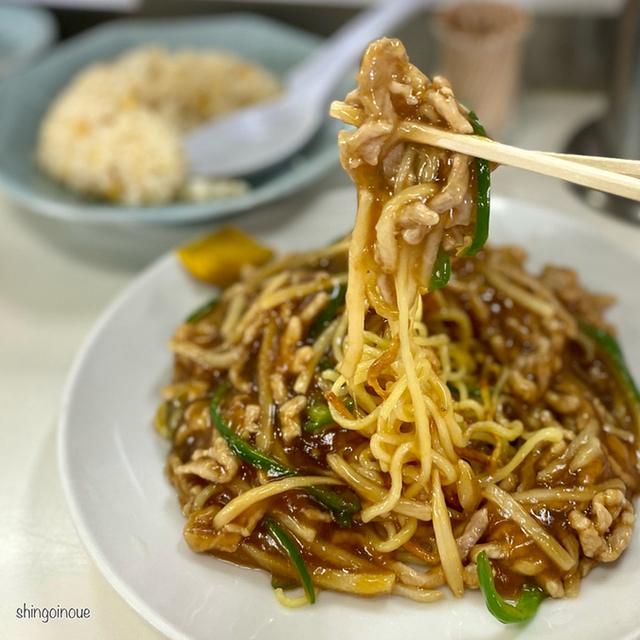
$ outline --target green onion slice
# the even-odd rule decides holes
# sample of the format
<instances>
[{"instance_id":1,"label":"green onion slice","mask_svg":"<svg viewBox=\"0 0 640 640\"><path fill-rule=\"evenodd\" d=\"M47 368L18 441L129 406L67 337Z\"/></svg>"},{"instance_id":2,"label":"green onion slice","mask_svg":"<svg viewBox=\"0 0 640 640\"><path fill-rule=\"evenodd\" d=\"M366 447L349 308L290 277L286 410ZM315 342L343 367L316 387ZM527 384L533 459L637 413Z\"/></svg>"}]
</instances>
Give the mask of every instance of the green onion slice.
<instances>
[{"instance_id":1,"label":"green onion slice","mask_svg":"<svg viewBox=\"0 0 640 640\"><path fill-rule=\"evenodd\" d=\"M488 237L489 231L490 205L491 177L490 165L488 161L480 158L475 158L476 178L476 186L477 190L476 199L476 216L474 237L469 245L461 251L458 255L462 257L470 257L476 255L483 247ZM479 122L475 113L472 111L469 112L469 120L473 128L475 135L486 137L486 132Z\"/></svg>"},{"instance_id":2,"label":"green onion slice","mask_svg":"<svg viewBox=\"0 0 640 640\"><path fill-rule=\"evenodd\" d=\"M282 549L299 576L310 604L314 604L316 599L314 586L309 571L299 550L296 545L280 525L271 518L266 518L265 523L267 529L273 538Z\"/></svg>"},{"instance_id":3,"label":"green onion slice","mask_svg":"<svg viewBox=\"0 0 640 640\"><path fill-rule=\"evenodd\" d=\"M543 589L536 585L526 585L517 603L513 606L505 601L496 590L491 564L485 550L477 556L477 572L480 588L485 598L489 612L502 623L507 624L522 622L533 616L546 595Z\"/></svg>"},{"instance_id":4,"label":"green onion slice","mask_svg":"<svg viewBox=\"0 0 640 640\"><path fill-rule=\"evenodd\" d=\"M451 274L451 262L449 253L440 245L428 287L430 291L444 287L449 281Z\"/></svg>"},{"instance_id":5,"label":"green onion slice","mask_svg":"<svg viewBox=\"0 0 640 640\"><path fill-rule=\"evenodd\" d=\"M640 425L640 392L627 366L621 349L617 341L611 334L604 330L600 329L582 321L579 322L580 329L598 345L604 353L609 361L617 376L633 409L638 427Z\"/></svg>"},{"instance_id":6,"label":"green onion slice","mask_svg":"<svg viewBox=\"0 0 640 640\"><path fill-rule=\"evenodd\" d=\"M208 302L199 307L186 319L186 323L194 323L203 318L207 315L216 307L220 300L221 296L221 292L218 292L217 295Z\"/></svg>"},{"instance_id":7,"label":"green onion slice","mask_svg":"<svg viewBox=\"0 0 640 640\"><path fill-rule=\"evenodd\" d=\"M345 284L336 285L330 296L329 300L323 309L318 315L312 324L309 331L309 338L314 339L322 333L329 325L335 317L339 308L344 304L346 295L347 285Z\"/></svg>"},{"instance_id":8,"label":"green onion slice","mask_svg":"<svg viewBox=\"0 0 640 640\"><path fill-rule=\"evenodd\" d=\"M304 430L312 433L318 431L324 427L334 423L330 410L327 404L322 402L313 402L307 407L306 412L309 418L309 419L303 426Z\"/></svg>"}]
</instances>

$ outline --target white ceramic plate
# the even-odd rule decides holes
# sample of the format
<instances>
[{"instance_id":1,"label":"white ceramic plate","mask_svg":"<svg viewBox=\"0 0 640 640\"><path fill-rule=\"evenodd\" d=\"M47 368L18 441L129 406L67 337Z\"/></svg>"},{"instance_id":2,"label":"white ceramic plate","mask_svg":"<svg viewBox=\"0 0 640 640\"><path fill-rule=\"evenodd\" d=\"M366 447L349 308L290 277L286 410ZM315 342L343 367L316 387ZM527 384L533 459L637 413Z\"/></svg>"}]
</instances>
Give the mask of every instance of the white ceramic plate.
<instances>
[{"instance_id":1,"label":"white ceramic plate","mask_svg":"<svg viewBox=\"0 0 640 640\"><path fill-rule=\"evenodd\" d=\"M101 571L126 600L151 623L172 639L209 640L363 638L374 640L429 638L464 640L527 638L598 640L629 640L640 637L640 609L637 596L640 585L640 536L637 532L621 562L592 571L578 600L546 601L537 616L526 626L504 627L490 616L479 593L471 591L459 602L450 596L435 604L423 605L395 597L367 600L323 591L316 606L289 611L275 602L267 574L191 553L181 535L184 523L174 491L163 474L167 445L154 432L151 425L162 385L170 380L172 357L163 346L177 325L211 293L185 274L170 254L145 271L106 311L75 362L64 396L59 438L60 465L65 491L78 532ZM603 239L597 230L540 207L513 200L493 199L492 243L518 243L530 250L532 269L548 262L576 267L590 289L615 293L620 301L608 317L620 328L622 344L636 376L640 376L640 299L637 294L640 277L640 258ZM354 193L350 189L328 193L281 231L262 237L279 249L305 249L318 246L346 232L353 223Z\"/></svg>"}]
</instances>

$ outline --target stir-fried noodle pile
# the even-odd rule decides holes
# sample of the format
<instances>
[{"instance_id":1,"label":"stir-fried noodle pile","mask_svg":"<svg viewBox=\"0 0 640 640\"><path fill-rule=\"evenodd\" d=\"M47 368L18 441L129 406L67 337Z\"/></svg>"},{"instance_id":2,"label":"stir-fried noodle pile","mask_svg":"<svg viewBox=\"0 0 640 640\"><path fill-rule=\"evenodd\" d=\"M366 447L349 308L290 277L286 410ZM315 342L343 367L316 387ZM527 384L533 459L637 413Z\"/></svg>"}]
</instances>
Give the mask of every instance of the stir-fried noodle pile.
<instances>
[{"instance_id":1,"label":"stir-fried noodle pile","mask_svg":"<svg viewBox=\"0 0 640 640\"><path fill-rule=\"evenodd\" d=\"M485 248L472 257L469 251L477 231L477 164L466 156L409 142L404 134L414 122L472 134L471 115L457 103L445 79L429 80L410 64L399 42L385 39L371 44L363 60L358 89L331 110L357 129L340 134L342 161L358 187L358 214L352 236L316 252L279 257L259 268L250 269L201 315L180 326L170 344L176 355L174 382L164 389L156 426L173 441L167 469L188 520L183 534L192 550L268 570L282 589L301 584L295 561L272 534L274 525L295 543L315 587L370 596L389 592L425 603L439 599L445 583L456 597L478 586L477 557L484 551L491 560L497 589L503 596L518 596L525 584L536 583L552 597L577 596L581 580L596 563L616 560L629 543L636 517L630 499L640 488L637 446L639 414L632 387L600 337L611 330L600 315L611 299L584 291L571 270L548 267L536 278L523 269L524 253L518 248ZM277 590L279 599L292 606L303 602ZM442 272L451 268L451 280L441 289Z\"/></svg>"}]
</instances>

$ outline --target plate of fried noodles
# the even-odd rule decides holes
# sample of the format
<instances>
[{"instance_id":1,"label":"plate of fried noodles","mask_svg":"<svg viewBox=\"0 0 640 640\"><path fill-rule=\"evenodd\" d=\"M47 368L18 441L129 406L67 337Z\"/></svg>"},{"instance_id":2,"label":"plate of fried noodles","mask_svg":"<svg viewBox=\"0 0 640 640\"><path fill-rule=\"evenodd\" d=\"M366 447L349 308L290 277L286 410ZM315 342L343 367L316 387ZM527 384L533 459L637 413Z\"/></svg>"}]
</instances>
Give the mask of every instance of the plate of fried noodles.
<instances>
[{"instance_id":1,"label":"plate of fried noodles","mask_svg":"<svg viewBox=\"0 0 640 640\"><path fill-rule=\"evenodd\" d=\"M106 311L75 362L63 400L59 448L64 487L79 535L107 579L135 609L171 639L238 638L431 637L467 640L516 637L632 639L640 635L640 542L635 534L635 498L640 490L640 395L632 377L640 375L639 259L586 223L520 200L489 197L491 167L487 162L412 142L410 132L416 122L467 134L485 135L474 114L458 103L444 78L429 79L409 63L400 42L384 39L371 44L364 56L356 90L332 107L332 115L353 126L338 137L342 162L357 188L326 193L294 219L257 237L276 252L231 270L234 231L222 230L216 287L194 278L172 253L148 269ZM255 246L246 236L238 246Z\"/></svg>"}]
</instances>

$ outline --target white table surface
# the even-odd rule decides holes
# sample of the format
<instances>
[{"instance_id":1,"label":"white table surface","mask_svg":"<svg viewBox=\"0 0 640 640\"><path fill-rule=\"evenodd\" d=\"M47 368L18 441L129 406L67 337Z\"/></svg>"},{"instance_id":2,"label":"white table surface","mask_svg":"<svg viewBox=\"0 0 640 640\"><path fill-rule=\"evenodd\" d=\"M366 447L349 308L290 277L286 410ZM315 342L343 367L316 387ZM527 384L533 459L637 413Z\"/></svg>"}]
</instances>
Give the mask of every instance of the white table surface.
<instances>
[{"instance_id":1,"label":"white table surface","mask_svg":"<svg viewBox=\"0 0 640 640\"><path fill-rule=\"evenodd\" d=\"M202 232L203 228L163 229L89 227L73 226L40 218L19 208L0 195L0 639L111 640L156 640L162 637L123 601L95 568L76 535L62 495L56 460L56 423L61 389L75 352L104 307L151 260L190 236ZM522 101L517 132L511 135L510 142L526 147L558 151L574 128L602 110L603 98L594 95L553 93L529 95ZM566 184L540 176L503 168L494 173L494 193L511 195L564 210L570 215L598 222L603 232L632 249L640 252L640 228L592 212L573 195ZM329 188L348 184L348 179L338 169L314 188L267 209L235 220L243 228L258 234L272 215L290 216ZM90 608L90 618L85 620L51 620L46 624L36 619L17 619L15 610L23 606Z\"/></svg>"}]
</instances>

